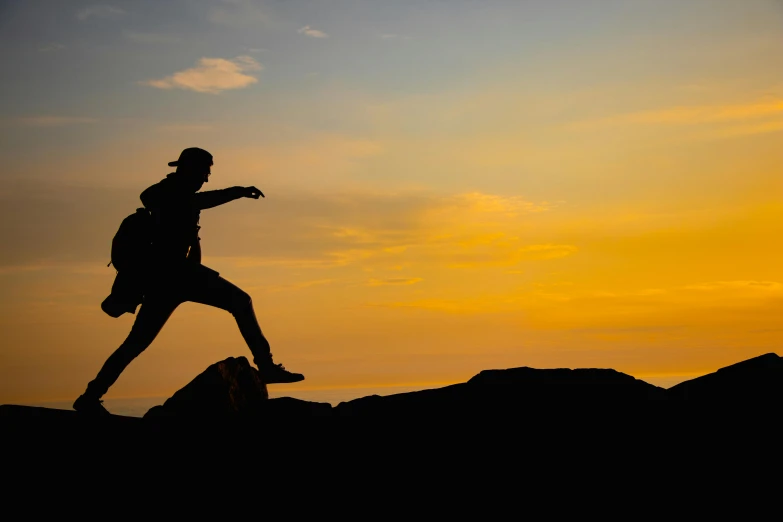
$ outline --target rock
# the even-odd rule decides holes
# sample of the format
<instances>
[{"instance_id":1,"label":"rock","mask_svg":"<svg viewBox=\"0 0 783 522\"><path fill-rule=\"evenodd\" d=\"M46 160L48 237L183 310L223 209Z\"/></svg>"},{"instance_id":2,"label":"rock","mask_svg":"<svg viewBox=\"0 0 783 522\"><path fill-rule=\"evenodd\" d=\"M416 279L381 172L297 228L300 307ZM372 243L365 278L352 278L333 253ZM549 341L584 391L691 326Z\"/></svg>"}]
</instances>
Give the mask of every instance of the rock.
<instances>
[{"instance_id":1,"label":"rock","mask_svg":"<svg viewBox=\"0 0 783 522\"><path fill-rule=\"evenodd\" d=\"M253 368L245 357L236 357L223 360L210 366L188 384L177 392L162 405L151 408L143 418L203 418L233 416L257 416L268 400L268 391L257 370Z\"/></svg>"},{"instance_id":2,"label":"rock","mask_svg":"<svg viewBox=\"0 0 783 522\"><path fill-rule=\"evenodd\" d=\"M395 421L414 417L416 421L449 417L461 419L475 418L499 420L526 421L529 428L560 425L585 429L602 422L622 427L629 420L641 420L648 426L657 423L661 426L737 418L737 412L746 412L759 405L765 411L773 411L783 403L783 359L773 352L722 369L665 390L611 369L536 369L527 367L483 371L466 382L433 389L386 396L375 395L341 403L337 406L285 397L271 400L257 370L244 357L230 358L212 365L164 403L148 411L144 419L215 419L238 418L264 422L278 418L368 417ZM29 427L31 431L46 426L69 427L89 433L94 422L74 412L7 405L0 407L0 420L7 425ZM135 430L142 429L136 420L118 418L101 424L100 429ZM734 405L732 417L710 405ZM177 423L145 423L148 426L170 428ZM704 410L708 415L696 418L692 413ZM287 423L277 423L278 429Z\"/></svg>"},{"instance_id":3,"label":"rock","mask_svg":"<svg viewBox=\"0 0 783 522\"><path fill-rule=\"evenodd\" d=\"M613 369L537 369L526 367L503 370L486 370L471 378L468 383L482 390L486 394L501 397L511 397L526 405L533 405L539 401L545 404L557 404L562 405L577 404L581 407L588 405L632 403L661 400L665 399L665 390Z\"/></svg>"},{"instance_id":4,"label":"rock","mask_svg":"<svg viewBox=\"0 0 783 522\"><path fill-rule=\"evenodd\" d=\"M667 400L665 390L611 369L537 369L523 367L503 370L484 370L467 382L441 388L380 397L376 395L342 403L335 408L335 414L341 416L407 416L480 415L501 418L536 413L560 414L566 412L592 413L629 411L634 408L641 409Z\"/></svg>"},{"instance_id":5,"label":"rock","mask_svg":"<svg viewBox=\"0 0 783 522\"><path fill-rule=\"evenodd\" d=\"M77 451L79 446L89 446L97 448L105 448L109 445L126 438L137 439L144 433L144 419L117 415L93 418L71 410L5 404L0 407L0 437L8 450L9 460L14 460L14 455L23 462L35 455L42 457L67 454ZM34 451L24 452L24 458L15 453L16 449L27 447Z\"/></svg>"},{"instance_id":6,"label":"rock","mask_svg":"<svg viewBox=\"0 0 783 522\"><path fill-rule=\"evenodd\" d=\"M107 417L91 418L72 410L57 409L51 408L7 404L0 406L0 419L5 425L10 426L25 424L33 424L39 427L55 426L59 429L68 426L74 426L86 422L90 422L94 425L127 427L139 423L142 419L118 415L112 415Z\"/></svg>"},{"instance_id":7,"label":"rock","mask_svg":"<svg viewBox=\"0 0 783 522\"><path fill-rule=\"evenodd\" d=\"M293 418L328 417L332 416L332 404L306 401L289 397L281 397L266 401L260 414L266 418L270 417Z\"/></svg>"},{"instance_id":8,"label":"rock","mask_svg":"<svg viewBox=\"0 0 783 522\"><path fill-rule=\"evenodd\" d=\"M783 401L783 359L774 353L769 353L722 368L715 372L679 384L667 390L670 399L678 402L720 405L741 405L745 406L780 405Z\"/></svg>"}]
</instances>

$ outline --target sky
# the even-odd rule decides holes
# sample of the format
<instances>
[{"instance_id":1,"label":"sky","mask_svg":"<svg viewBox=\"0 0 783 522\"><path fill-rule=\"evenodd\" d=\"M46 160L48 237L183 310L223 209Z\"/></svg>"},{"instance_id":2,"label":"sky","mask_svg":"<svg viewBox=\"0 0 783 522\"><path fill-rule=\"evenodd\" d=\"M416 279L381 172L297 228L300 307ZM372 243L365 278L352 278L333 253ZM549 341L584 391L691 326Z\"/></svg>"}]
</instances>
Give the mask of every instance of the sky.
<instances>
[{"instance_id":1,"label":"sky","mask_svg":"<svg viewBox=\"0 0 783 522\"><path fill-rule=\"evenodd\" d=\"M276 386L272 394L326 398L355 391L412 389L465 381L483 369L528 366L539 368L610 367L664 387L766 352L783 352L783 2L776 0L329 1L253 2L249 0L94 2L0 1L0 301L0 404L75 399L130 330L134 317L109 318L98 306L110 291L115 272L108 266L111 240L122 219L140 205L139 194L171 171L167 165L185 147L203 147L215 156L208 189L255 185L267 198L243 199L201 213L203 262L249 293L277 362L307 377L302 383ZM178 309L150 348L131 364L106 398L167 397L213 363L230 356L250 356L230 313L187 302Z\"/></svg>"}]
</instances>

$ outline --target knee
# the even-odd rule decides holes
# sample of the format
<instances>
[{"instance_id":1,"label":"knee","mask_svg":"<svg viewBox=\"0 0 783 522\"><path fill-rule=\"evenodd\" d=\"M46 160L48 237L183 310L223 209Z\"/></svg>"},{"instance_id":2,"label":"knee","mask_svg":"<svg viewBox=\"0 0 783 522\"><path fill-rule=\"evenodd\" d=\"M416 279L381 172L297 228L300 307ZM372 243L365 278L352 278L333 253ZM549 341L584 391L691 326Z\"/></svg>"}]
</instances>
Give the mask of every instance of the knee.
<instances>
[{"instance_id":1,"label":"knee","mask_svg":"<svg viewBox=\"0 0 783 522\"><path fill-rule=\"evenodd\" d=\"M232 297L233 312L240 312L250 310L252 310L252 300L251 296L247 293L241 290L240 290Z\"/></svg>"}]
</instances>

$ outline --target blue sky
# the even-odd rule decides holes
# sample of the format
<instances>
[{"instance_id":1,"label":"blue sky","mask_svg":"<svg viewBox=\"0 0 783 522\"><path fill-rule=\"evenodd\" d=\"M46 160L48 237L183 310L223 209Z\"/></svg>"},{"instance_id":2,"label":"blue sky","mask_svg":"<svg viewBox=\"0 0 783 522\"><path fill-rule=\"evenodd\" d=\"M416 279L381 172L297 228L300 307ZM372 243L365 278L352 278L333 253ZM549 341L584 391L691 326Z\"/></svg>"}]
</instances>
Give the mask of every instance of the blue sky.
<instances>
[{"instance_id":1,"label":"blue sky","mask_svg":"<svg viewBox=\"0 0 783 522\"><path fill-rule=\"evenodd\" d=\"M39 135L18 129L20 120L36 125L68 126L68 133L46 133L49 143L70 147L89 147L127 132L129 136L164 125L203 127L218 122L251 126L259 135L246 138L251 141L276 139L291 126L300 132L335 131L367 135L374 131L371 124L342 110L346 100L379 104L419 96L446 96L506 85L518 91L520 98L545 95L570 97L591 91L605 91L567 117L590 117L608 110L628 110L644 102L654 106L676 79L683 84L735 79L749 68L746 80L767 86L781 75L772 69L764 74L756 60L746 61L742 47L766 61L778 50L768 42L779 35L780 11L774 2L691 1L687 2L624 2L607 0L586 2L305 2L119 2L103 4L72 2L7 2L0 13L3 32L0 59L5 75L0 91L6 162L21 154L40 154ZM166 91L143 84L196 66L203 57L230 60L243 56L255 61L259 70L247 71L256 83L217 96L177 89ZM458 132L430 119L405 121L405 132Z\"/></svg>"}]
</instances>

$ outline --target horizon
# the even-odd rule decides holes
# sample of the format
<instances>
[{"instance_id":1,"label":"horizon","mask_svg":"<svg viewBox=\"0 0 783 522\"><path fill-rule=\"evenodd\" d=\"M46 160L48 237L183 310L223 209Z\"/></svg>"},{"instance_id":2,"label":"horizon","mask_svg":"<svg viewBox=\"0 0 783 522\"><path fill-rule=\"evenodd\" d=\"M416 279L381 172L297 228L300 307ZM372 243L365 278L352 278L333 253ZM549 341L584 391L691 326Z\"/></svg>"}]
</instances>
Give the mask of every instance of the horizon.
<instances>
[{"instance_id":1,"label":"horizon","mask_svg":"<svg viewBox=\"0 0 783 522\"><path fill-rule=\"evenodd\" d=\"M333 407L340 403L372 395L378 395L383 396L438 388L456 384L456 382L446 382L448 383L404 384L389 385L376 387L364 387L360 386L350 387L314 388L299 387L296 391L281 391L276 387L268 388L270 399L285 397L290 397L306 401L330 403ZM170 397L159 396L120 397L115 396L104 401L106 409L114 414L137 417L141 417L151 408L162 404ZM665 389L668 389L682 382L702 376L704 374L693 374L657 375L653 374L646 379L635 376L635 378ZM70 410L73 400L66 398L61 399L30 402L22 405L57 409Z\"/></svg>"},{"instance_id":2,"label":"horizon","mask_svg":"<svg viewBox=\"0 0 783 522\"><path fill-rule=\"evenodd\" d=\"M696 0L472 2L270 2L239 0L69 2L32 1L0 4L0 63L6 73L0 88L0 155L4 163L0 195L0 306L0 403L37 404L74 400L129 331L135 317L108 318L100 309L116 273L108 266L112 238L123 218L140 206L139 194L173 170L167 166L185 147L203 147L214 155L212 175L202 190L255 185L267 196L201 212L203 262L249 293L276 361L307 376L303 383L270 386L270 395L301 397L463 382L486 368L612 368L642 380L674 384L780 348L783 337L783 140L783 4L774 0ZM251 356L230 313L188 302L178 308L151 346L130 365L106 397L108 401L168 397L210 365L228 357Z\"/></svg>"}]
</instances>

